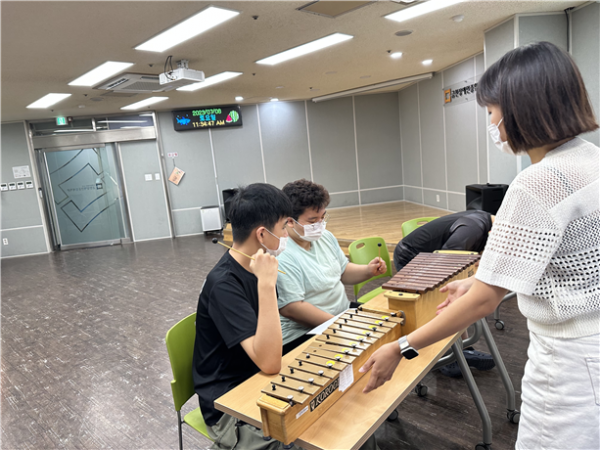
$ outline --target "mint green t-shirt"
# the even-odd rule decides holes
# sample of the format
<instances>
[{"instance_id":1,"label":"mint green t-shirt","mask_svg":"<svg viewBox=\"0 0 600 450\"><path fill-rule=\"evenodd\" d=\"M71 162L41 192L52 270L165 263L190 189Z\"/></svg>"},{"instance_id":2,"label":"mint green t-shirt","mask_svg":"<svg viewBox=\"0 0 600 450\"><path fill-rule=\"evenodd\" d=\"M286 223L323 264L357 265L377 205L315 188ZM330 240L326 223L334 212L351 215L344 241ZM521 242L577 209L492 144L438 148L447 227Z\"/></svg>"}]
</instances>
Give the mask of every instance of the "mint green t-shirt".
<instances>
[{"instance_id":1,"label":"mint green t-shirt","mask_svg":"<svg viewBox=\"0 0 600 450\"><path fill-rule=\"evenodd\" d=\"M322 310L334 315L340 314L350 306L341 277L346 268L348 261L333 234L326 229L319 240L312 242L310 251L303 249L290 238L287 243L286 250L278 257L279 268L287 274L279 274L277 279L278 297L278 305L280 309L291 303L301 301L308 302ZM281 322L284 345L303 335L310 329L281 315Z\"/></svg>"}]
</instances>

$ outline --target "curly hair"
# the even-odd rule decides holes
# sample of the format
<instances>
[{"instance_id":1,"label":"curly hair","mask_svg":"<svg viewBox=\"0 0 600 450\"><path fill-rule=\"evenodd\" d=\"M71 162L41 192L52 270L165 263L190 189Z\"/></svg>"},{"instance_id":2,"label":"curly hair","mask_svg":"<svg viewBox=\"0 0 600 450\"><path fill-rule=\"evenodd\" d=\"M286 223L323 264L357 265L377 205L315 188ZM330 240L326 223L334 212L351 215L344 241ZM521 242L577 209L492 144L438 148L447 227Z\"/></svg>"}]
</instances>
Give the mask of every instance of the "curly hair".
<instances>
[{"instance_id":1,"label":"curly hair","mask_svg":"<svg viewBox=\"0 0 600 450\"><path fill-rule=\"evenodd\" d=\"M330 197L328 191L321 185L317 184L305 179L301 179L285 185L282 190L291 201L293 210L291 217L296 220L303 214L306 209L313 208L317 209L326 208L330 202Z\"/></svg>"}]
</instances>

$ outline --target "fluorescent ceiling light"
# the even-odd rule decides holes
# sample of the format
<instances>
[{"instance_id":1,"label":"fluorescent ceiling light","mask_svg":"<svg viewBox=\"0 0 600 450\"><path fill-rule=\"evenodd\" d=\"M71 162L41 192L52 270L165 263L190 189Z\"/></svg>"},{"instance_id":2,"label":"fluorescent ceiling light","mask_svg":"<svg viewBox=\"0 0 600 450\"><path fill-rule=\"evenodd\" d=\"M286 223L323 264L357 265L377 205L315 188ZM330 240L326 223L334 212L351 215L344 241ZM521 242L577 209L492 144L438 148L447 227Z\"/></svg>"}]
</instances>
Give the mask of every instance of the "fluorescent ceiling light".
<instances>
[{"instance_id":1,"label":"fluorescent ceiling light","mask_svg":"<svg viewBox=\"0 0 600 450\"><path fill-rule=\"evenodd\" d=\"M134 49L138 50L158 52L162 52L174 46L200 34L240 14L238 11L224 9L211 6L145 42Z\"/></svg>"},{"instance_id":2,"label":"fluorescent ceiling light","mask_svg":"<svg viewBox=\"0 0 600 450\"><path fill-rule=\"evenodd\" d=\"M90 132L95 130L91 129L65 129L55 130L52 132L59 133L80 132Z\"/></svg>"},{"instance_id":3,"label":"fluorescent ceiling light","mask_svg":"<svg viewBox=\"0 0 600 450\"><path fill-rule=\"evenodd\" d=\"M70 96L72 94L50 93L27 106L27 108L35 109L40 109L47 108L57 103Z\"/></svg>"},{"instance_id":4,"label":"fluorescent ceiling light","mask_svg":"<svg viewBox=\"0 0 600 450\"><path fill-rule=\"evenodd\" d=\"M415 5L385 16L385 18L398 22L402 22L434 11L465 1L463 0L429 0L429 1Z\"/></svg>"},{"instance_id":5,"label":"fluorescent ceiling light","mask_svg":"<svg viewBox=\"0 0 600 450\"><path fill-rule=\"evenodd\" d=\"M255 62L258 64L274 65L312 52L317 51L330 46L353 38L353 36L341 33L335 33L333 34L316 40L277 54L257 61Z\"/></svg>"},{"instance_id":6,"label":"fluorescent ceiling light","mask_svg":"<svg viewBox=\"0 0 600 450\"><path fill-rule=\"evenodd\" d=\"M390 56L391 58L396 59L400 58L402 56L402 52L393 52L395 53L391 53Z\"/></svg>"},{"instance_id":7,"label":"fluorescent ceiling light","mask_svg":"<svg viewBox=\"0 0 600 450\"><path fill-rule=\"evenodd\" d=\"M96 121L96 123L147 123L147 121L143 120L103 120L99 121Z\"/></svg>"},{"instance_id":8,"label":"fluorescent ceiling light","mask_svg":"<svg viewBox=\"0 0 600 450\"><path fill-rule=\"evenodd\" d=\"M133 63L108 61L67 84L75 86L92 86L112 76L133 65Z\"/></svg>"},{"instance_id":9,"label":"fluorescent ceiling light","mask_svg":"<svg viewBox=\"0 0 600 450\"><path fill-rule=\"evenodd\" d=\"M119 109L126 110L134 110L142 108L149 105L163 101L168 99L168 97L151 97L149 98L144 100L121 108Z\"/></svg>"},{"instance_id":10,"label":"fluorescent ceiling light","mask_svg":"<svg viewBox=\"0 0 600 450\"><path fill-rule=\"evenodd\" d=\"M271 98L270 101L273 102L277 102L280 100L277 98Z\"/></svg>"},{"instance_id":11,"label":"fluorescent ceiling light","mask_svg":"<svg viewBox=\"0 0 600 450\"><path fill-rule=\"evenodd\" d=\"M179 91L194 91L203 88L225 81L243 74L242 72L233 72L227 71L212 76L207 78L203 82L199 82L184 86L177 89Z\"/></svg>"},{"instance_id":12,"label":"fluorescent ceiling light","mask_svg":"<svg viewBox=\"0 0 600 450\"><path fill-rule=\"evenodd\" d=\"M244 99L244 98L240 96L236 96L235 99L237 101L243 101Z\"/></svg>"},{"instance_id":13,"label":"fluorescent ceiling light","mask_svg":"<svg viewBox=\"0 0 600 450\"><path fill-rule=\"evenodd\" d=\"M421 62L423 63L421 64L426 65L431 65L432 63L432 59L428 59Z\"/></svg>"},{"instance_id":14,"label":"fluorescent ceiling light","mask_svg":"<svg viewBox=\"0 0 600 450\"><path fill-rule=\"evenodd\" d=\"M348 96L356 94L384 88L418 81L432 78L434 73L424 73L426 74L417 75L370 85L362 87L334 93L311 99L314 103L334 99Z\"/></svg>"}]
</instances>

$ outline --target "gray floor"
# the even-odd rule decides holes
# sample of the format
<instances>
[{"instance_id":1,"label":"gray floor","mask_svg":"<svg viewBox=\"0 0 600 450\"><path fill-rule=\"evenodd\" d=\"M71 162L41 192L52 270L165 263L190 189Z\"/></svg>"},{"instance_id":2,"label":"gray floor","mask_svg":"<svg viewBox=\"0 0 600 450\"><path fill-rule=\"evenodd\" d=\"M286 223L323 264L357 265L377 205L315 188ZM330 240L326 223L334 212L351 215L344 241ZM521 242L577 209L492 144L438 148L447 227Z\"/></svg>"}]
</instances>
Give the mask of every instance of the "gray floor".
<instances>
[{"instance_id":1,"label":"gray floor","mask_svg":"<svg viewBox=\"0 0 600 450\"><path fill-rule=\"evenodd\" d=\"M2 260L1 436L3 449L105 448L120 449L160 449L177 448L176 420L170 390L171 373L164 343L165 332L178 320L195 311L197 298L205 276L224 251L203 236L197 236L120 246L71 251L45 255ZM438 373L431 373L424 379L430 390L426 399L412 394L398 408L401 420L384 424L376 433L381 449L470 449L481 440L481 422L463 380L446 378ZM517 391L517 404L520 404L520 386L528 342L525 322L513 300L503 306L502 317L508 325L504 331L492 330ZM513 449L518 427L505 419L505 395L497 371L474 373L492 418L495 449ZM184 431L184 448L208 448L209 441L186 427Z\"/></svg>"}]
</instances>

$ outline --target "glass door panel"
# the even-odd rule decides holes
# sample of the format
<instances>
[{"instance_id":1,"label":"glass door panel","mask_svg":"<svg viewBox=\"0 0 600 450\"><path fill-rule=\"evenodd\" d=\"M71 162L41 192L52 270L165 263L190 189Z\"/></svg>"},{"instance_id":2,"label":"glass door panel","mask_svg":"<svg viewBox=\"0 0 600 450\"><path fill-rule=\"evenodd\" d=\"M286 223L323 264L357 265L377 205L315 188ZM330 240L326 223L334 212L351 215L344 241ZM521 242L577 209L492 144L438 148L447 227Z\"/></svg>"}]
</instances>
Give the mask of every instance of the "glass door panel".
<instances>
[{"instance_id":1,"label":"glass door panel","mask_svg":"<svg viewBox=\"0 0 600 450\"><path fill-rule=\"evenodd\" d=\"M122 193L122 184L118 168L115 149L112 144L107 144L103 147L85 148L75 150L43 151L50 191L47 196L53 221L60 247L110 243L129 237L125 206Z\"/></svg>"}]
</instances>

